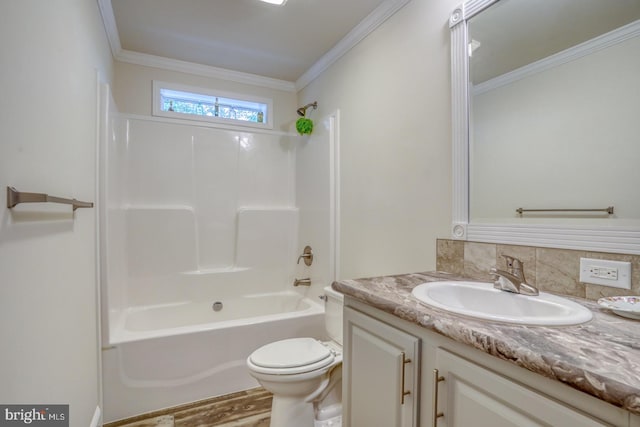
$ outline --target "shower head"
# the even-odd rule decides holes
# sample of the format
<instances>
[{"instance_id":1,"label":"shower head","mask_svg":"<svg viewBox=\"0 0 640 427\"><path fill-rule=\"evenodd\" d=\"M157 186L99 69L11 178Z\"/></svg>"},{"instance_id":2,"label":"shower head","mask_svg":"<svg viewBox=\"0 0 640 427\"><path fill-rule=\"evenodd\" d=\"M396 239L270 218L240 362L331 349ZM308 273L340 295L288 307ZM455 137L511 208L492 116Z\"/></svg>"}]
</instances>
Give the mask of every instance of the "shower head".
<instances>
[{"instance_id":1,"label":"shower head","mask_svg":"<svg viewBox=\"0 0 640 427\"><path fill-rule=\"evenodd\" d=\"M297 114L302 117L305 117L306 113L306 111L309 107L313 107L314 110L317 109L317 101L312 102L314 103L310 103L304 106L297 109Z\"/></svg>"}]
</instances>

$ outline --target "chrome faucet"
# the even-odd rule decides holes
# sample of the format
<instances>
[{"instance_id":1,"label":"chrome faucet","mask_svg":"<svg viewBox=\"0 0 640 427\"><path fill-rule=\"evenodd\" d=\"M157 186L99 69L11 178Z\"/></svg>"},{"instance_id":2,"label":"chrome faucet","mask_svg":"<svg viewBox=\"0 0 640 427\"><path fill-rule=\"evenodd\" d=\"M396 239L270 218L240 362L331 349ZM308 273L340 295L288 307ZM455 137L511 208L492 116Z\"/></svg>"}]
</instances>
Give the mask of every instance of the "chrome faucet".
<instances>
[{"instance_id":1,"label":"chrome faucet","mask_svg":"<svg viewBox=\"0 0 640 427\"><path fill-rule=\"evenodd\" d=\"M310 286L311 284L311 279L309 278L299 279L295 278L294 281L293 285L294 287L301 286Z\"/></svg>"},{"instance_id":2,"label":"chrome faucet","mask_svg":"<svg viewBox=\"0 0 640 427\"><path fill-rule=\"evenodd\" d=\"M490 274L495 277L494 288L509 292L533 296L538 295L539 293L538 289L527 283L524 274L522 261L516 258L507 255L503 255L507 263L507 271L501 270L493 266L490 270Z\"/></svg>"},{"instance_id":3,"label":"chrome faucet","mask_svg":"<svg viewBox=\"0 0 640 427\"><path fill-rule=\"evenodd\" d=\"M514 257L507 255L501 255L505 258L507 267L507 271L512 274L518 278L523 282L526 282L523 269L523 262L518 259Z\"/></svg>"}]
</instances>

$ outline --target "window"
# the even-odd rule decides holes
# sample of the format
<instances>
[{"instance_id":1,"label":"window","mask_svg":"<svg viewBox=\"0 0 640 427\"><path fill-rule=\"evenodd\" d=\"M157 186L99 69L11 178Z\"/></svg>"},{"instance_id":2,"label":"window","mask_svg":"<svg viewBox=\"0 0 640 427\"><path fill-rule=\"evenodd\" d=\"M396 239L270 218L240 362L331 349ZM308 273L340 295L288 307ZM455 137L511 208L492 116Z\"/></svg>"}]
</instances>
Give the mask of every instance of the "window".
<instances>
[{"instance_id":1,"label":"window","mask_svg":"<svg viewBox=\"0 0 640 427\"><path fill-rule=\"evenodd\" d=\"M271 116L272 100L231 93L154 81L153 115L160 116L232 124L246 126L272 128L272 120Z\"/></svg>"}]
</instances>

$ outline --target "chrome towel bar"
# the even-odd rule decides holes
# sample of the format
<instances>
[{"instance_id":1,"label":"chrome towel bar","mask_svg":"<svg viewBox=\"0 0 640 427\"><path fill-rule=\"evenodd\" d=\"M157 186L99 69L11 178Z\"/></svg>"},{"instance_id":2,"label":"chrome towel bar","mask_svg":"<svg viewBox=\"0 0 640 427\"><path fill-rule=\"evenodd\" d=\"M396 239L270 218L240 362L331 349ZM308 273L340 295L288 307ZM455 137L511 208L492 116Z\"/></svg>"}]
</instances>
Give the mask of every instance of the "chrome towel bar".
<instances>
[{"instance_id":1,"label":"chrome towel bar","mask_svg":"<svg viewBox=\"0 0 640 427\"><path fill-rule=\"evenodd\" d=\"M600 209L528 209L520 208L516 209L517 214L521 214L524 212L605 212L611 216L614 212L614 206L609 207Z\"/></svg>"},{"instance_id":2,"label":"chrome towel bar","mask_svg":"<svg viewBox=\"0 0 640 427\"><path fill-rule=\"evenodd\" d=\"M67 204L72 205L74 211L79 208L91 208L94 206L93 202L85 202L72 199L50 196L43 193L20 192L12 187L7 187L7 208L12 208L21 203L41 203L45 202Z\"/></svg>"}]
</instances>

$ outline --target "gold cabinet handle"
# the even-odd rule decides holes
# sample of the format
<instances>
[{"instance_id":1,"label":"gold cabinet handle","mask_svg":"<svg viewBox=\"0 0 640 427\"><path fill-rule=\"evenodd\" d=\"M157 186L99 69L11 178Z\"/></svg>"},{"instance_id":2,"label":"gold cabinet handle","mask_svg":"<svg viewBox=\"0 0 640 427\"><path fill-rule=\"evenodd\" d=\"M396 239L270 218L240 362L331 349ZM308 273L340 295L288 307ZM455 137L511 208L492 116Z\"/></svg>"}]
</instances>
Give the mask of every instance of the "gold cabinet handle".
<instances>
[{"instance_id":1,"label":"gold cabinet handle","mask_svg":"<svg viewBox=\"0 0 640 427\"><path fill-rule=\"evenodd\" d=\"M405 401L405 396L410 395L412 391L408 390L405 390L405 368L406 364L411 363L411 359L407 358L405 353L401 352L402 359L401 374L401 404L404 405Z\"/></svg>"},{"instance_id":2,"label":"gold cabinet handle","mask_svg":"<svg viewBox=\"0 0 640 427\"><path fill-rule=\"evenodd\" d=\"M434 369L433 372L434 379L433 383L432 398L432 407L433 419L432 426L437 427L437 422L438 418L443 417L445 413L441 412L438 412L438 388L439 390L438 384L443 381L445 381L444 377L439 375L438 369Z\"/></svg>"}]
</instances>

